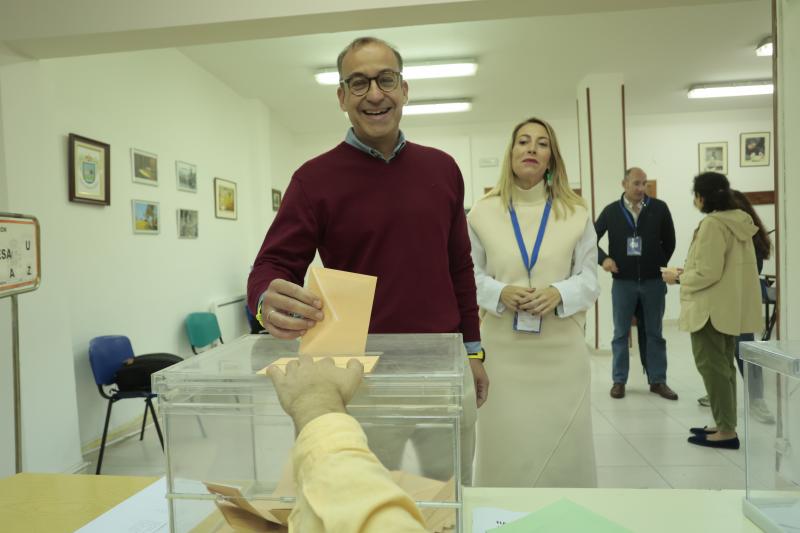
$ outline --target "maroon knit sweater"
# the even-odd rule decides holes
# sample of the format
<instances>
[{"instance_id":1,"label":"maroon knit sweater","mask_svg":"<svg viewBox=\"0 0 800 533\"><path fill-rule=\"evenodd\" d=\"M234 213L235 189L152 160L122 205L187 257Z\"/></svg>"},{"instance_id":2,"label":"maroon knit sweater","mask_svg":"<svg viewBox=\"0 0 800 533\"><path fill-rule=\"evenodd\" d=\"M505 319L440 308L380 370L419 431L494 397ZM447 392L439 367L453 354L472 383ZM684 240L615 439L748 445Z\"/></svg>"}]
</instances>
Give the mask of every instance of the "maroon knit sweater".
<instances>
[{"instance_id":1,"label":"maroon knit sweater","mask_svg":"<svg viewBox=\"0 0 800 533\"><path fill-rule=\"evenodd\" d=\"M296 171L287 189L278 213L265 238L248 280L248 304L254 312L260 297L273 279L280 278L302 285L309 265L318 249L324 265L330 268L377 276L378 280L369 331L373 333L437 333L462 332L464 342L480 341L475 284L463 204L464 188L462 176L454 160L441 151L409 142L389 163L369 155L343 142L330 151L307 162Z\"/></svg>"}]
</instances>

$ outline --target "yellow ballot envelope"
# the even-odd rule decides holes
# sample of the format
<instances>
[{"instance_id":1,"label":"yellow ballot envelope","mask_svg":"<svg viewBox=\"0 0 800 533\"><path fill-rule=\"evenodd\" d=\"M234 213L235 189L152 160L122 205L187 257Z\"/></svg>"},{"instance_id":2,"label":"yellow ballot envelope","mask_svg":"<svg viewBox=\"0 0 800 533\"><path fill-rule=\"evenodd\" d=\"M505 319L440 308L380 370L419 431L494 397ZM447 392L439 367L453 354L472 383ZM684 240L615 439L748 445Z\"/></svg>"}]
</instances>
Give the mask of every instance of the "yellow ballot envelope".
<instances>
[{"instance_id":1,"label":"yellow ballot envelope","mask_svg":"<svg viewBox=\"0 0 800 533\"><path fill-rule=\"evenodd\" d=\"M377 277L318 267L311 267L309 274L307 289L322 299L324 319L308 330L301 340L299 348L299 354L322 355L345 354L361 355L365 353L366 343L376 285Z\"/></svg>"}]
</instances>

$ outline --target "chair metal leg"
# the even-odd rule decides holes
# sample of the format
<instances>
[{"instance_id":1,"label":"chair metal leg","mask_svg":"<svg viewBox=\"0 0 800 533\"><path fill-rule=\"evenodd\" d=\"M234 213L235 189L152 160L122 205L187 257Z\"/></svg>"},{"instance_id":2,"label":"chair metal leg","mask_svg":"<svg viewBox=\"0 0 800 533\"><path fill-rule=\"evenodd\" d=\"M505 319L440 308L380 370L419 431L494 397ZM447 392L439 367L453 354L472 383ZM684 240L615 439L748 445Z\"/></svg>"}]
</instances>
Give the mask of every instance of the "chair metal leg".
<instances>
[{"instance_id":1,"label":"chair metal leg","mask_svg":"<svg viewBox=\"0 0 800 533\"><path fill-rule=\"evenodd\" d=\"M150 397L149 396L146 400L147 406L150 410L154 423L159 439L163 452L164 448L164 444L162 432Z\"/></svg>"},{"instance_id":2,"label":"chair metal leg","mask_svg":"<svg viewBox=\"0 0 800 533\"><path fill-rule=\"evenodd\" d=\"M109 399L103 432L96 471L96 475L100 474L104 454L105 444L106 446L107 435L111 412L114 401L113 399Z\"/></svg>"},{"instance_id":3,"label":"chair metal leg","mask_svg":"<svg viewBox=\"0 0 800 533\"><path fill-rule=\"evenodd\" d=\"M777 307L773 306L773 310L770 319L768 329L766 335L766 340L770 340L774 328L776 323L777 317Z\"/></svg>"},{"instance_id":4,"label":"chair metal leg","mask_svg":"<svg viewBox=\"0 0 800 533\"><path fill-rule=\"evenodd\" d=\"M140 435L140 442L141 440L142 442L145 429L148 413L148 409L147 404L146 402L144 409L143 421L142 423Z\"/></svg>"}]
</instances>

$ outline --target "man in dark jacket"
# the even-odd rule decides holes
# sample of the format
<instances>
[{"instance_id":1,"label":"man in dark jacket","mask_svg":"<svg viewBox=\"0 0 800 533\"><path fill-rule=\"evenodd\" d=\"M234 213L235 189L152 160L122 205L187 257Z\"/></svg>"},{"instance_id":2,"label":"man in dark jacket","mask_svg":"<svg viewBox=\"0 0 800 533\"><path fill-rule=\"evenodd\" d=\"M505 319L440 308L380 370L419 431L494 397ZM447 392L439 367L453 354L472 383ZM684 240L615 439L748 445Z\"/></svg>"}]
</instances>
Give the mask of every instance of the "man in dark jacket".
<instances>
[{"instance_id":1,"label":"man in dark jacket","mask_svg":"<svg viewBox=\"0 0 800 533\"><path fill-rule=\"evenodd\" d=\"M609 254L598 246L598 263L613 276L612 295L614 330L612 345L613 358L612 371L613 386L610 393L613 398L624 398L629 369L628 338L633 317L639 304L642 311L646 341L644 363L651 391L669 400L677 400L678 396L666 384L666 342L662 334L663 317L665 306L666 285L661 278L660 267L666 266L675 249L675 231L670 211L664 202L647 196L645 192L647 177L642 169L634 167L627 170L622 183L624 191L620 199L606 206L595 223L598 240L608 231L609 237Z\"/></svg>"}]
</instances>

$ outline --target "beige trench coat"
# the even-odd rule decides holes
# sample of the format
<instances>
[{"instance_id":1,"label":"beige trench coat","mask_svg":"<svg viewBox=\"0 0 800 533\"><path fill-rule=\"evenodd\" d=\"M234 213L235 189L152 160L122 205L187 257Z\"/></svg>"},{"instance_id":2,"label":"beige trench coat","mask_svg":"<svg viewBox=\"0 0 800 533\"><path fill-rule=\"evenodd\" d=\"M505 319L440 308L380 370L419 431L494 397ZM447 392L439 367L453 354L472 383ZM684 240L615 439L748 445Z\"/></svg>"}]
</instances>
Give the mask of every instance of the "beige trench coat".
<instances>
[{"instance_id":1,"label":"beige trench coat","mask_svg":"<svg viewBox=\"0 0 800 533\"><path fill-rule=\"evenodd\" d=\"M687 256L684 272L680 276L680 294L681 308L679 324L681 330L692 332L702 329L710 318L713 327L719 332L731 335L759 332L762 326L761 295L755 252L752 240L757 228L748 214L739 209L709 213L700 223L696 231Z\"/></svg>"}]
</instances>

